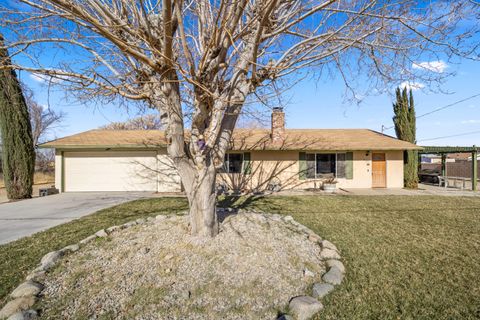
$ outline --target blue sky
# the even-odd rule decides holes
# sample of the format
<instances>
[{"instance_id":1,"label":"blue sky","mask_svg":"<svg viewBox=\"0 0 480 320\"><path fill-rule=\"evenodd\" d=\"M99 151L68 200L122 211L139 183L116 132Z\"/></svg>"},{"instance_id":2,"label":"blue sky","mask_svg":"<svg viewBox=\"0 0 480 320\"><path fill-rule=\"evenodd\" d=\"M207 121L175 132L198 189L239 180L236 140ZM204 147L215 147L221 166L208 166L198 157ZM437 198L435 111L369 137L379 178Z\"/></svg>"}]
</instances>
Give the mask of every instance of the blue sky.
<instances>
[{"instance_id":1,"label":"blue sky","mask_svg":"<svg viewBox=\"0 0 480 320\"><path fill-rule=\"evenodd\" d=\"M367 128L380 131L382 126L390 127L392 123L392 97L387 94L366 96L360 104L345 101L345 87L341 80L318 80L306 79L286 93L286 119L288 128ZM66 100L63 93L54 88L49 89L42 80L22 71L21 80L34 90L37 101L44 105L49 105L52 109L65 112L66 117L62 125L50 138L64 136L96 128L114 121L122 121L137 115L138 111L133 108L129 110L115 105L99 105ZM419 119L417 125L417 138L420 145L480 145L480 133L433 140L428 139L472 132L480 130L480 97L478 97ZM426 87L414 91L417 115L423 114L479 93L480 62L464 60L455 65L440 64L440 70L447 72L455 71L457 74L448 79L442 86L444 93L432 92ZM395 135L394 129L386 130L386 134Z\"/></svg>"},{"instance_id":2,"label":"blue sky","mask_svg":"<svg viewBox=\"0 0 480 320\"><path fill-rule=\"evenodd\" d=\"M287 92L284 101L288 101L286 108L287 128L367 128L380 131L383 126L392 127L392 95L398 83L393 83L389 94L377 95L373 92L365 97L361 103L348 102L345 98L345 85L339 77L333 80L329 77L318 80L306 79ZM61 137L96 128L115 121L122 121L139 115L135 108L126 109L113 104L101 105L85 102L66 100L63 92L59 92L57 88L49 88L41 79L25 72L20 72L20 79L33 90L37 101L43 105L47 105L54 110L63 111L66 115L64 122L49 138ZM417 140L420 145L480 145L480 96L476 98L421 118L417 122ZM417 68L421 65L433 72L455 73L440 88L447 93L432 92L425 84L418 83L418 87L426 86L414 91L417 116L480 93L480 61L461 60L452 65L441 60L435 61L416 61L417 65L412 65L411 68ZM55 55L44 55L42 59L54 59ZM395 130L391 129L384 133L395 136ZM15 1L7 0L8 5L16 5ZM435 139L452 135L461 135L454 137ZM478 133L462 135L471 132Z\"/></svg>"},{"instance_id":3,"label":"blue sky","mask_svg":"<svg viewBox=\"0 0 480 320\"><path fill-rule=\"evenodd\" d=\"M292 103L287 110L287 119L289 127L302 128L367 128L380 131L382 126L391 127L393 114L392 107L393 98L388 94L367 96L360 104L345 102L344 96L345 88L341 80L315 83L309 82L301 84L291 92L292 98ZM476 131L480 131L480 96L420 118L417 122L417 139L421 145L480 145L480 133L449 138L431 140L429 139ZM480 79L480 62L462 60L458 65L446 65L444 72L453 71L457 74L449 78L441 87L446 93L433 92L426 87L414 91L417 116L480 93L480 88L478 84ZM386 134L395 135L394 128L385 131ZM394 87L390 92L394 93Z\"/></svg>"}]
</instances>

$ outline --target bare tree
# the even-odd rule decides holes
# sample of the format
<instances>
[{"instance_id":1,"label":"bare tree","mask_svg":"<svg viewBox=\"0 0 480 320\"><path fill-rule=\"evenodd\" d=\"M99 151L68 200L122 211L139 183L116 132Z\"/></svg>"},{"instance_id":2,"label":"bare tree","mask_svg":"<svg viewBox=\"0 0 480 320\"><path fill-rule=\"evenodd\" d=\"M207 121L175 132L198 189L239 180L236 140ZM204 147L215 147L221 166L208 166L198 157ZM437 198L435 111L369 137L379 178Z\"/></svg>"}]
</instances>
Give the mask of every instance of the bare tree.
<instances>
[{"instance_id":1,"label":"bare tree","mask_svg":"<svg viewBox=\"0 0 480 320\"><path fill-rule=\"evenodd\" d=\"M52 174L54 171L55 155L55 151L52 149L45 149L41 150L37 150L36 155L35 164L36 166L35 170L46 174Z\"/></svg>"},{"instance_id":2,"label":"bare tree","mask_svg":"<svg viewBox=\"0 0 480 320\"><path fill-rule=\"evenodd\" d=\"M128 120L124 122L113 122L107 125L101 127L101 129L114 130L160 130L162 127L160 118L158 115L154 115L148 114L150 115L145 115Z\"/></svg>"},{"instance_id":3,"label":"bare tree","mask_svg":"<svg viewBox=\"0 0 480 320\"><path fill-rule=\"evenodd\" d=\"M337 72L345 81L346 87L353 92L356 84L368 82L378 88L384 88L385 83L421 79L425 82L434 82L447 74L429 72L426 68L411 68L412 64L425 59L448 59L458 55L474 57L478 48L469 40L478 30L477 24L458 24L463 20L472 19L476 9L470 1L449 1L423 2L403 0L392 1L356 0L212 0L146 0L142 1L120 0L19 0L27 6L20 10L4 6L0 22L8 30L9 41L6 45L19 62L7 67L29 71L45 78L51 83L66 86L80 97L112 99L119 97L142 102L158 109L166 132L168 153L179 173L189 200L192 234L202 236L214 236L218 229L215 211L215 189L216 171L220 168L238 118L242 110L256 102L263 104L310 71L320 76L327 72ZM46 66L40 58L46 49L60 53Z\"/></svg>"},{"instance_id":4,"label":"bare tree","mask_svg":"<svg viewBox=\"0 0 480 320\"><path fill-rule=\"evenodd\" d=\"M30 90L30 94L26 94L26 100L28 107L30 116L30 120L32 128L32 135L34 146L37 146L39 143L44 142L45 136L53 131L61 122L64 119L65 115L63 112L56 112L50 108L46 108L39 104L35 101L33 95Z\"/></svg>"}]
</instances>

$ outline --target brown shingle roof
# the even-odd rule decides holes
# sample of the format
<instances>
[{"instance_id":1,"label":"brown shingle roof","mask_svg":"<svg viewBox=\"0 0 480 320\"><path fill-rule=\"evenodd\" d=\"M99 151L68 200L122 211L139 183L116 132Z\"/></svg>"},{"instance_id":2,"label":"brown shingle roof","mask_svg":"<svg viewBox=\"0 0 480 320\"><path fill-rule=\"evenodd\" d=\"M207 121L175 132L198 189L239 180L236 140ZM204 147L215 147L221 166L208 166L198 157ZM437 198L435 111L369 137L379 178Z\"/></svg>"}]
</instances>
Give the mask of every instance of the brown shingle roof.
<instances>
[{"instance_id":1,"label":"brown shingle roof","mask_svg":"<svg viewBox=\"0 0 480 320\"><path fill-rule=\"evenodd\" d=\"M416 145L367 129L287 129L285 139L282 143L272 144L270 137L270 130L264 129L235 129L232 150L329 150L333 151L352 150L399 150L422 149ZM158 147L166 147L166 141L163 131L151 130L91 130L42 144L41 148L57 148L61 149L80 148L109 148Z\"/></svg>"},{"instance_id":2,"label":"brown shingle roof","mask_svg":"<svg viewBox=\"0 0 480 320\"><path fill-rule=\"evenodd\" d=\"M153 130L102 130L98 129L88 131L57 139L40 145L40 147L66 148L97 147L142 147L160 145L165 147L166 143L163 131Z\"/></svg>"}]
</instances>

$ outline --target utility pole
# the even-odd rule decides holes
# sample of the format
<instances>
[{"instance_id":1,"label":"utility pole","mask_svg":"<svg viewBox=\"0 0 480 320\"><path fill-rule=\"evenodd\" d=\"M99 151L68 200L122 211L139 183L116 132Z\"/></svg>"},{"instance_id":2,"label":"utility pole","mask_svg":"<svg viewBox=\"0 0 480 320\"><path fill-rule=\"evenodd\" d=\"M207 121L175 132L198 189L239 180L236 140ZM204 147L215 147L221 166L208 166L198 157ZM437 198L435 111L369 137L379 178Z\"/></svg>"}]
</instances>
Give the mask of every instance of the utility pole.
<instances>
[{"instance_id":1,"label":"utility pole","mask_svg":"<svg viewBox=\"0 0 480 320\"><path fill-rule=\"evenodd\" d=\"M477 153L477 148L474 144L472 154L472 189L473 191L477 191L477 187L478 171L478 163L477 159L478 151Z\"/></svg>"}]
</instances>

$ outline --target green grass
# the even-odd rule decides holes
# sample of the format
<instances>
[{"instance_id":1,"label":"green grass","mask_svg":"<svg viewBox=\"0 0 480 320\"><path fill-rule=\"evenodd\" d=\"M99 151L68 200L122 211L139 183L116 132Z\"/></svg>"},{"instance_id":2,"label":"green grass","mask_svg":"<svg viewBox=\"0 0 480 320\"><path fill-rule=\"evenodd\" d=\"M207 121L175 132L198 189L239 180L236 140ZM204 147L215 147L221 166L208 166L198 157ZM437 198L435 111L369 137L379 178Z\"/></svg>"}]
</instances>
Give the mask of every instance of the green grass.
<instances>
[{"instance_id":1,"label":"green grass","mask_svg":"<svg viewBox=\"0 0 480 320\"><path fill-rule=\"evenodd\" d=\"M300 196L296 197L234 198L222 199L221 204L226 206L247 207L273 213L288 214L337 245L341 251L347 270L345 282L324 300L325 308L317 319L479 319L480 313L480 198L466 197L358 196ZM101 211L95 214L0 247L0 296L7 294L36 265L43 254L77 241L101 228L161 212L169 212L186 209L186 200L166 198L136 201Z\"/></svg>"},{"instance_id":2,"label":"green grass","mask_svg":"<svg viewBox=\"0 0 480 320\"><path fill-rule=\"evenodd\" d=\"M274 213L290 214L299 222L309 227L325 238L335 243L341 251L347 270L346 281L324 300L325 309L317 319L480 319L480 198L388 196L366 197L321 197L305 196L301 197L273 197L254 199L241 199L236 202L227 199L230 205L247 206Z\"/></svg>"}]
</instances>

